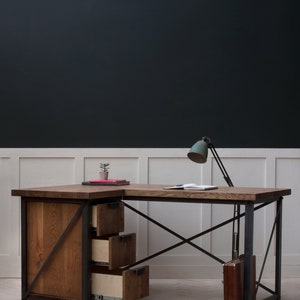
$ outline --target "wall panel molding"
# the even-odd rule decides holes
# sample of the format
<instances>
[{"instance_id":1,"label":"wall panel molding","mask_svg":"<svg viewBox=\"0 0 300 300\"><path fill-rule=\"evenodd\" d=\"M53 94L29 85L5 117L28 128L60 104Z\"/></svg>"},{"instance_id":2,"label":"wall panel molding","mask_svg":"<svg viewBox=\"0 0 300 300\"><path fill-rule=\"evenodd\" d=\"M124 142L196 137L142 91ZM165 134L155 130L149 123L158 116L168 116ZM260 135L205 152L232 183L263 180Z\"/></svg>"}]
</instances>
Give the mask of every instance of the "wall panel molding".
<instances>
[{"instance_id":1,"label":"wall panel molding","mask_svg":"<svg viewBox=\"0 0 300 300\"><path fill-rule=\"evenodd\" d=\"M161 183L166 185L187 182L195 182L206 184L226 185L210 152L208 162L201 166L188 160L186 156L188 149L182 148L141 148L35 148L0 148L0 214L7 217L0 217L0 277L20 277L20 200L16 197L11 197L10 192L14 188L63 184L73 184L97 177L100 162L106 161L111 163L111 177L125 177L133 183ZM300 149L225 149L221 148L217 150L231 177L235 186L283 187L292 188L292 195L285 198L283 208L283 233L285 242L283 248L283 276L300 276L300 241L290 234L300 227L300 221L296 212L300 211L300 190L299 186L300 176ZM192 205L174 204L168 205L160 203L130 202L134 206L188 237L231 216L232 210L230 206L207 205ZM147 262L151 265L151 277L180 278L222 278L221 265L186 245ZM178 241L135 214L126 210L126 219L125 232L137 232L138 240L137 251L140 258ZM260 265L263 253L266 248L274 216L274 207L270 206L257 213L255 220L255 251ZM212 251L226 261L230 259L231 225L194 241L207 250ZM270 276L273 270L274 242L265 275Z\"/></svg>"}]
</instances>

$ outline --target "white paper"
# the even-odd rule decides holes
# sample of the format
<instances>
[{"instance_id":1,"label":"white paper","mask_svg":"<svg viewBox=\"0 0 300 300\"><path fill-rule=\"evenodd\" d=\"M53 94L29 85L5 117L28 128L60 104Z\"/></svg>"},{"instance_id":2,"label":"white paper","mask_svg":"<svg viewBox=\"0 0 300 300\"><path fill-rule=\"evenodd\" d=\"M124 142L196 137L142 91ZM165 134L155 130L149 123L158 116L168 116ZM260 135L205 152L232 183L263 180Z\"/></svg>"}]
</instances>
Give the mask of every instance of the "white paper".
<instances>
[{"instance_id":1,"label":"white paper","mask_svg":"<svg viewBox=\"0 0 300 300\"><path fill-rule=\"evenodd\" d=\"M164 189L189 189L200 190L204 190L217 189L217 186L213 185L200 185L193 183L187 183L185 184L180 184L173 186L167 187Z\"/></svg>"}]
</instances>

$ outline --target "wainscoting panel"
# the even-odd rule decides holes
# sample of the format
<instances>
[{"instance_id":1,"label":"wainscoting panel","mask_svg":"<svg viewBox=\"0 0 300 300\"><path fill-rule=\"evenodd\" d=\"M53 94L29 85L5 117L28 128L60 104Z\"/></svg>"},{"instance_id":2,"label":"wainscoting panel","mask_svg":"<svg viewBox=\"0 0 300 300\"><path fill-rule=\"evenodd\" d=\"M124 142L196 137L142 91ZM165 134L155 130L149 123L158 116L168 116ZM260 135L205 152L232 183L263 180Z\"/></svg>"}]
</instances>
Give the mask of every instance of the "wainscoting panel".
<instances>
[{"instance_id":1,"label":"wainscoting panel","mask_svg":"<svg viewBox=\"0 0 300 300\"><path fill-rule=\"evenodd\" d=\"M11 189L18 188L67 184L79 184L84 180L94 179L98 177L100 162L109 162L111 166L110 178L126 178L133 183L145 183L170 185L191 182L206 184L227 185L211 153L206 164L201 165L191 162L186 156L188 149L98 149L94 148L88 149L54 149L6 149L2 148L0 154L0 277L20 277L20 200L11 196ZM300 276L300 242L297 231L300 226L298 214L300 210L300 149L217 149L220 156L235 186L274 187L292 188L292 195L284 198L283 205L283 277ZM234 208L230 205L218 205L168 204L156 202L127 201L133 206L161 222L185 237L189 237L232 216ZM185 244L148 262L151 267L151 278L222 278L222 265L206 255ZM179 242L179 239L151 224L141 217L126 209L125 232L137 232L137 256L141 258ZM255 251L259 266L268 243L276 208L272 205L257 212L255 216ZM225 260L230 259L232 226L231 225L192 241L204 249L213 253ZM274 266L274 241L272 244L265 275L271 276ZM240 233L242 254L243 248L244 224L242 219Z\"/></svg>"},{"instance_id":2,"label":"wainscoting panel","mask_svg":"<svg viewBox=\"0 0 300 300\"><path fill-rule=\"evenodd\" d=\"M19 172L20 186L21 188L26 187L30 187L47 185L54 185L71 184L75 182L75 176L74 172L75 168L75 162L73 157L43 157L29 158L21 157L20 160L20 174Z\"/></svg>"},{"instance_id":3,"label":"wainscoting panel","mask_svg":"<svg viewBox=\"0 0 300 300\"><path fill-rule=\"evenodd\" d=\"M281 187L289 186L292 190L292 195L288 197L284 202L283 211L283 248L282 246L283 254L283 268L285 272L291 276L299 277L300 251L300 235L299 233L300 219L300 158L298 157L290 158L288 157L276 158L276 186Z\"/></svg>"},{"instance_id":4,"label":"wainscoting panel","mask_svg":"<svg viewBox=\"0 0 300 300\"><path fill-rule=\"evenodd\" d=\"M100 171L99 167L100 163L106 162L110 162L110 172L109 174L110 178L125 178L131 182L138 182L138 157L118 158L109 157L89 158L86 157L84 161L85 161L84 168L84 176L85 180L95 179L99 178L99 171Z\"/></svg>"},{"instance_id":5,"label":"wainscoting panel","mask_svg":"<svg viewBox=\"0 0 300 300\"><path fill-rule=\"evenodd\" d=\"M258 187L262 187L266 186L265 180L266 176L266 158L250 158L221 158L232 181L234 186ZM232 225L230 225L223 227L212 233L212 252L219 256L223 256L225 260L230 260L232 242L230 237L232 236ZM234 210L234 206L230 205L212 205L212 214L211 225L215 225L221 221L224 221L233 216ZM264 209L256 214L255 229L256 233L254 242L255 246L255 250L260 252L264 249L262 242L263 240L262 231L256 229L264 228ZM219 186L224 185L224 180L216 162L213 159L212 178L213 176L212 182ZM243 241L244 237L244 222L243 218L240 223L240 240ZM243 244L242 242L240 252L243 253ZM228 237L228 239L224 242L224 237ZM243 205L241 209L243 213Z\"/></svg>"},{"instance_id":6,"label":"wainscoting panel","mask_svg":"<svg viewBox=\"0 0 300 300\"><path fill-rule=\"evenodd\" d=\"M15 182L13 176L14 170L13 166L15 161L8 156L4 155L0 155L0 277L11 277L20 276L20 265L21 261L20 256L20 204L18 199L11 199L10 194Z\"/></svg>"}]
</instances>

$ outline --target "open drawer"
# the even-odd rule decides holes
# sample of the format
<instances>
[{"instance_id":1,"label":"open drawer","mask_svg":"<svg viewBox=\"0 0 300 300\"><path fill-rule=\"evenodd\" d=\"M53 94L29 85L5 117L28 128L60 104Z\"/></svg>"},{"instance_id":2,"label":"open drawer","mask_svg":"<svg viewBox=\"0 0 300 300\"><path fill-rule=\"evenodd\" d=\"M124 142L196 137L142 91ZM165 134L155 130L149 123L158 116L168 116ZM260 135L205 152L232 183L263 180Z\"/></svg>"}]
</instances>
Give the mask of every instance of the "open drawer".
<instances>
[{"instance_id":1,"label":"open drawer","mask_svg":"<svg viewBox=\"0 0 300 300\"><path fill-rule=\"evenodd\" d=\"M136 300L145 297L149 295L149 266L144 266L136 268L130 269L120 269L111 271L104 267L98 267L92 266L92 282L91 293L96 297L100 298L100 296L107 297L120 298L124 300Z\"/></svg>"},{"instance_id":2,"label":"open drawer","mask_svg":"<svg viewBox=\"0 0 300 300\"><path fill-rule=\"evenodd\" d=\"M136 259L136 233L131 234L110 236L104 239L92 239L92 261L97 264L107 265L110 270L115 269L129 265L135 263Z\"/></svg>"},{"instance_id":3,"label":"open drawer","mask_svg":"<svg viewBox=\"0 0 300 300\"><path fill-rule=\"evenodd\" d=\"M119 201L115 202L103 203L92 206L92 225L96 230L96 235L99 236L114 234L117 234L124 231L124 203Z\"/></svg>"}]
</instances>

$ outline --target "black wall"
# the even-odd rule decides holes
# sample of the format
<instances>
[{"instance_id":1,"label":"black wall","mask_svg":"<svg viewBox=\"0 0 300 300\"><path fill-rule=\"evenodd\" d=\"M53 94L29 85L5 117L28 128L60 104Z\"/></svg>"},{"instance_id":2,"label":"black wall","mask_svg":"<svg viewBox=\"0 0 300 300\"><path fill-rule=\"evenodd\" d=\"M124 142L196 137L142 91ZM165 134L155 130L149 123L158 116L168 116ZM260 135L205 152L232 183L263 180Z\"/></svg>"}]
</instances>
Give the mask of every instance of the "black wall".
<instances>
[{"instance_id":1,"label":"black wall","mask_svg":"<svg viewBox=\"0 0 300 300\"><path fill-rule=\"evenodd\" d=\"M299 119L299 1L266 0L262 1L234 0L20 0L0 0L0 115L0 147L188 147L204 135L211 137L216 147L271 147L300 148Z\"/></svg>"}]
</instances>

